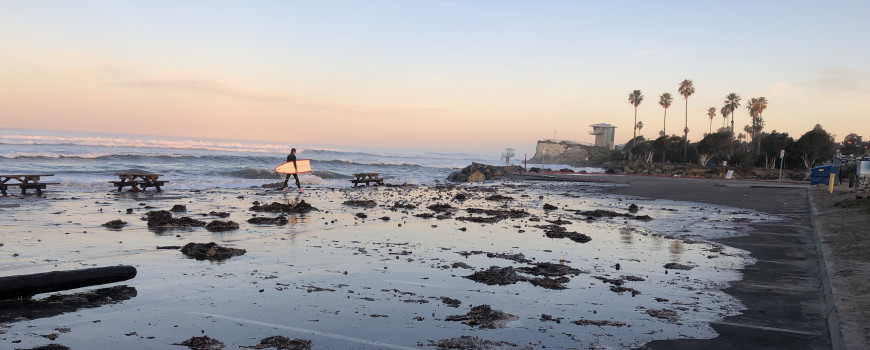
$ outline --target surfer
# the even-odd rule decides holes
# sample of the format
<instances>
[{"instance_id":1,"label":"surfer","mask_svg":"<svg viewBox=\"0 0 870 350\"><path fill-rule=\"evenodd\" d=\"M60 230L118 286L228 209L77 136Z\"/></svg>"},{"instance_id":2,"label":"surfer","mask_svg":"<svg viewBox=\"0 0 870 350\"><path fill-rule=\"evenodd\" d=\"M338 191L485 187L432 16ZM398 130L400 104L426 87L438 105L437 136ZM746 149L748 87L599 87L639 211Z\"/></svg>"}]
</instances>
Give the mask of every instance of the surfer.
<instances>
[{"instance_id":1,"label":"surfer","mask_svg":"<svg viewBox=\"0 0 870 350\"><path fill-rule=\"evenodd\" d=\"M297 186L299 193L303 192L303 188L302 190L297 173L292 174L287 174L285 179L283 183L282 190L285 191L289 180L291 175L294 177L296 186ZM290 153L287 157L287 162L293 162L294 169L298 169L296 165L296 157L295 155L296 149L292 148Z\"/></svg>"}]
</instances>

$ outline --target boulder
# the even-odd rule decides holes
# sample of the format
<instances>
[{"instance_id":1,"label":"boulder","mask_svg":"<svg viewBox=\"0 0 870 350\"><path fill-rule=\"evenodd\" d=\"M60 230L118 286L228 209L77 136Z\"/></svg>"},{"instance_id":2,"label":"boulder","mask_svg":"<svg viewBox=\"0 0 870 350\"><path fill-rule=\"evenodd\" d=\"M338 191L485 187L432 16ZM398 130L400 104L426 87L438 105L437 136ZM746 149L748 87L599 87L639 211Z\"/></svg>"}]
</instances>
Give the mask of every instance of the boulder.
<instances>
[{"instance_id":1,"label":"boulder","mask_svg":"<svg viewBox=\"0 0 870 350\"><path fill-rule=\"evenodd\" d=\"M477 163L472 163L472 164L462 169L461 171L452 173L447 179L448 181L457 182L464 182L471 181L471 175L475 176L474 181L479 181L481 174L484 180L496 179L518 171L522 171L522 167L518 166L495 166ZM480 175L474 175L478 172Z\"/></svg>"},{"instance_id":2,"label":"boulder","mask_svg":"<svg viewBox=\"0 0 870 350\"><path fill-rule=\"evenodd\" d=\"M232 221L228 221L214 220L205 226L208 231L213 232L221 232L240 229L238 223Z\"/></svg>"},{"instance_id":3,"label":"boulder","mask_svg":"<svg viewBox=\"0 0 870 350\"><path fill-rule=\"evenodd\" d=\"M486 176L482 173L480 171L476 171L469 175L467 181L470 182L481 182L485 180L486 180Z\"/></svg>"},{"instance_id":4,"label":"boulder","mask_svg":"<svg viewBox=\"0 0 870 350\"><path fill-rule=\"evenodd\" d=\"M181 252L188 257L194 258L197 260L216 260L218 261L228 259L234 256L244 255L247 252L243 249L230 248L217 245L215 242L205 243L195 243L191 242L181 248Z\"/></svg>"}]
</instances>

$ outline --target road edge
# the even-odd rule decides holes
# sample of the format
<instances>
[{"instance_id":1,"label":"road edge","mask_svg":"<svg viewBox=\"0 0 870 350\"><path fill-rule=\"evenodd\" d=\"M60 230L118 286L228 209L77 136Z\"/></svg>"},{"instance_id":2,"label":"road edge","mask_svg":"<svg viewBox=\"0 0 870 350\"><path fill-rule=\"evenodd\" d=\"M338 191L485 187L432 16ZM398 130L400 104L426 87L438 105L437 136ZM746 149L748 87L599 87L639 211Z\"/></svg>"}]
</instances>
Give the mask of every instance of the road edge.
<instances>
[{"instance_id":1,"label":"road edge","mask_svg":"<svg viewBox=\"0 0 870 350\"><path fill-rule=\"evenodd\" d=\"M818 256L818 260L820 267L820 277L825 298L825 315L829 330L831 341L832 349L837 350L845 350L846 348L838 314L836 307L825 256L820 237L820 231L818 220L818 211L814 202L811 188L807 188L807 199L809 203L812 225L812 230Z\"/></svg>"}]
</instances>

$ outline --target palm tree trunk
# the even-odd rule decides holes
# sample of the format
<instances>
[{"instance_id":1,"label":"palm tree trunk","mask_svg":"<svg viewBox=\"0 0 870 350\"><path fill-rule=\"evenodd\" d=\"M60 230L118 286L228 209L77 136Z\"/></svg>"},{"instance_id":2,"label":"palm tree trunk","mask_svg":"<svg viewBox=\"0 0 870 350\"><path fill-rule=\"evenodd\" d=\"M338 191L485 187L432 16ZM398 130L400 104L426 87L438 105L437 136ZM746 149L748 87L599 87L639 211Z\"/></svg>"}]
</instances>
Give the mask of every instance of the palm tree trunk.
<instances>
[{"instance_id":1,"label":"palm tree trunk","mask_svg":"<svg viewBox=\"0 0 870 350\"><path fill-rule=\"evenodd\" d=\"M666 129L666 118L667 108L665 108L664 111L663 129L663 136L667 136Z\"/></svg>"},{"instance_id":2,"label":"palm tree trunk","mask_svg":"<svg viewBox=\"0 0 870 350\"><path fill-rule=\"evenodd\" d=\"M755 124L756 126L756 121L755 117L752 117L751 136L752 134L752 144L750 144L750 153L754 152L754 144L755 144L757 140L756 133L756 129Z\"/></svg>"},{"instance_id":3,"label":"palm tree trunk","mask_svg":"<svg viewBox=\"0 0 870 350\"><path fill-rule=\"evenodd\" d=\"M757 154L760 154L760 142L761 140L759 139L756 146L756 150ZM757 125L759 130L757 132L757 136L761 137L760 136L761 132L760 128L761 129L760 123L758 124ZM760 112L758 118L762 118Z\"/></svg>"},{"instance_id":4,"label":"palm tree trunk","mask_svg":"<svg viewBox=\"0 0 870 350\"><path fill-rule=\"evenodd\" d=\"M735 134L734 133L734 121L733 110L732 108L730 112L731 116L731 128L732 138Z\"/></svg>"},{"instance_id":5,"label":"palm tree trunk","mask_svg":"<svg viewBox=\"0 0 870 350\"><path fill-rule=\"evenodd\" d=\"M730 153L733 154L734 150L734 144L736 139L736 135L734 132L734 122L733 109L730 110L731 122L731 129L730 127L731 135L731 148Z\"/></svg>"},{"instance_id":6,"label":"palm tree trunk","mask_svg":"<svg viewBox=\"0 0 870 350\"><path fill-rule=\"evenodd\" d=\"M635 105L634 121L633 128L633 137L631 143L632 145L628 152L630 163L632 160L632 150L635 145L635 143L637 127L636 115L637 111L637 106Z\"/></svg>"},{"instance_id":7,"label":"palm tree trunk","mask_svg":"<svg viewBox=\"0 0 870 350\"><path fill-rule=\"evenodd\" d=\"M712 123L713 119L712 118L710 119L709 132L707 133L712 134Z\"/></svg>"},{"instance_id":8,"label":"palm tree trunk","mask_svg":"<svg viewBox=\"0 0 870 350\"><path fill-rule=\"evenodd\" d=\"M687 154L687 129L688 113L687 106L688 100L686 97L685 108L686 106L685 115L685 120L684 137L683 142L684 140L684 162L688 163Z\"/></svg>"}]
</instances>

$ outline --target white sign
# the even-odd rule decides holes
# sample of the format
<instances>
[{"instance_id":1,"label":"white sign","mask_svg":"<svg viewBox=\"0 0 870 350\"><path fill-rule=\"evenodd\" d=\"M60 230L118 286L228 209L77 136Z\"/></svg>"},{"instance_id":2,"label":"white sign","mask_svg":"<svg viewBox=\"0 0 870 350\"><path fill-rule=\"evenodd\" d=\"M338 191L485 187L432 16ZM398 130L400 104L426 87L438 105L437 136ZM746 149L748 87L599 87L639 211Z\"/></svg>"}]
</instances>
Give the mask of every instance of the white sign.
<instances>
[{"instance_id":1,"label":"white sign","mask_svg":"<svg viewBox=\"0 0 870 350\"><path fill-rule=\"evenodd\" d=\"M781 159L784 158L785 151L784 149L780 151L780 157Z\"/></svg>"},{"instance_id":2,"label":"white sign","mask_svg":"<svg viewBox=\"0 0 870 350\"><path fill-rule=\"evenodd\" d=\"M728 170L725 177L727 179L732 179L734 172L734 170Z\"/></svg>"}]
</instances>

